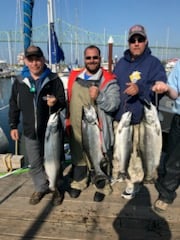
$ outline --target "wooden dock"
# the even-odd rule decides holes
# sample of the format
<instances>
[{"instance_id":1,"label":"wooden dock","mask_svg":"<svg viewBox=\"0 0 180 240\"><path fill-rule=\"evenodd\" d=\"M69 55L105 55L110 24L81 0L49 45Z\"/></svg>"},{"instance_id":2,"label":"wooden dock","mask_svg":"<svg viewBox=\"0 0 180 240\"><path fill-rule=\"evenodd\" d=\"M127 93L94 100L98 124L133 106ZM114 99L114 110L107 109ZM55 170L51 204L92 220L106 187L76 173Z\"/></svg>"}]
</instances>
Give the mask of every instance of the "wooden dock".
<instances>
[{"instance_id":1,"label":"wooden dock","mask_svg":"<svg viewBox=\"0 0 180 240\"><path fill-rule=\"evenodd\" d=\"M37 240L102 240L180 240L180 201L178 197L173 204L169 208L166 213L159 214L154 211L151 206L154 201L158 196L153 184L144 185L137 197L129 201L122 199L120 195L124 188L124 183L117 183L113 185L113 193L105 198L103 202L99 203L93 201L93 197L95 190L92 185L82 192L79 198L75 199L71 199L67 191L65 191L63 201L61 205L56 207L52 206L51 202L52 194L46 195L38 205L33 206L29 204L29 198L34 189L31 179L28 172L16 175L13 175L0 179L0 240L28 240L32 239ZM70 166L65 169L65 186L67 182L67 170ZM179 188L178 193L179 196Z\"/></svg>"}]
</instances>

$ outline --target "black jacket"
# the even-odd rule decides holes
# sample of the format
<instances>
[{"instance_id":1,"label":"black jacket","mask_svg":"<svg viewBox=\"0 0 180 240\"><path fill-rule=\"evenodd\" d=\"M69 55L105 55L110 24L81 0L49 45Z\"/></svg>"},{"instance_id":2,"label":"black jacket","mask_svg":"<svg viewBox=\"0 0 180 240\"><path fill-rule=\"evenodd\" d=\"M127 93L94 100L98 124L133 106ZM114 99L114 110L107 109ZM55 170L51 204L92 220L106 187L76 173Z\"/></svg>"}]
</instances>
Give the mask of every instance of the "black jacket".
<instances>
[{"instance_id":1,"label":"black jacket","mask_svg":"<svg viewBox=\"0 0 180 240\"><path fill-rule=\"evenodd\" d=\"M13 84L12 89L11 95L9 103L9 119L10 129L14 129L18 128L18 125L20 121L20 115L22 112L22 119L24 135L32 139L40 138L44 137L46 127L50 112L52 113L57 111L59 108L64 109L66 105L65 94L63 84L61 80L56 73L51 73L44 80L38 94L31 91L31 84L28 78L24 78L24 80L22 76L17 76ZM50 110L46 101L42 98L48 94L55 96L58 100L54 106Z\"/></svg>"}]
</instances>

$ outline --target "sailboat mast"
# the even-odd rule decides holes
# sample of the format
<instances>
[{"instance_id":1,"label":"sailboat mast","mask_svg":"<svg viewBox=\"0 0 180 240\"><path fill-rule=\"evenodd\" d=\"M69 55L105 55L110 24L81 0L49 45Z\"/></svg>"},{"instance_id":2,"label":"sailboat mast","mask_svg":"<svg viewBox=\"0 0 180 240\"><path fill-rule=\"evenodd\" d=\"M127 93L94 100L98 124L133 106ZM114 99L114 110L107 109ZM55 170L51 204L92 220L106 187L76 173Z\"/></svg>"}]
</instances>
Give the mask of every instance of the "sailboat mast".
<instances>
[{"instance_id":1,"label":"sailboat mast","mask_svg":"<svg viewBox=\"0 0 180 240\"><path fill-rule=\"evenodd\" d=\"M52 61L52 54L51 56L52 48L52 44L55 44L52 42L51 31L51 27L54 23L54 9L53 0L48 0L48 36L49 46L48 44L49 52L49 64L52 71L53 72L57 72L56 65L57 64L53 64Z\"/></svg>"},{"instance_id":2,"label":"sailboat mast","mask_svg":"<svg viewBox=\"0 0 180 240\"><path fill-rule=\"evenodd\" d=\"M53 10L52 12L53 8L53 0L47 0L47 5L48 21L48 41L49 45L48 43L49 55L49 64L51 68L52 66L52 60L50 52L51 54L51 43L52 45L51 41L51 37L50 24L54 22L53 15Z\"/></svg>"},{"instance_id":3,"label":"sailboat mast","mask_svg":"<svg viewBox=\"0 0 180 240\"><path fill-rule=\"evenodd\" d=\"M48 0L47 4L48 10L48 46L49 64L53 72L57 72L57 65L61 60L64 61L64 53L60 46L59 45L57 36L55 31L54 22L54 16L53 14L54 10L53 1L55 0Z\"/></svg>"}]
</instances>

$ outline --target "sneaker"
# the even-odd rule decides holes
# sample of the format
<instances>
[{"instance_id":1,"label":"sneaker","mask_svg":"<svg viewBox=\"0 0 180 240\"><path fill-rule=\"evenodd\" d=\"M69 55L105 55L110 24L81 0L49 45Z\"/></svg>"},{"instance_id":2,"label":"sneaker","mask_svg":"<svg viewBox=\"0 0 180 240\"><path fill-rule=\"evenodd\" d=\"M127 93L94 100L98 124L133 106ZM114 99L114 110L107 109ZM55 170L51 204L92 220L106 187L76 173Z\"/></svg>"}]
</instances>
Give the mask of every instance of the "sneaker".
<instances>
[{"instance_id":1,"label":"sneaker","mask_svg":"<svg viewBox=\"0 0 180 240\"><path fill-rule=\"evenodd\" d=\"M57 188L53 193L52 202L53 205L56 206L60 205L61 204L63 199L63 195L61 193Z\"/></svg>"},{"instance_id":2,"label":"sneaker","mask_svg":"<svg viewBox=\"0 0 180 240\"><path fill-rule=\"evenodd\" d=\"M31 197L29 201L29 202L31 205L35 205L39 203L46 193L47 192L34 192Z\"/></svg>"},{"instance_id":3,"label":"sneaker","mask_svg":"<svg viewBox=\"0 0 180 240\"><path fill-rule=\"evenodd\" d=\"M71 188L69 192L71 198L78 198L81 193L81 190L73 188Z\"/></svg>"},{"instance_id":4,"label":"sneaker","mask_svg":"<svg viewBox=\"0 0 180 240\"><path fill-rule=\"evenodd\" d=\"M153 206L156 211L158 212L162 212L167 210L169 204L159 199L155 201L154 206Z\"/></svg>"},{"instance_id":5,"label":"sneaker","mask_svg":"<svg viewBox=\"0 0 180 240\"><path fill-rule=\"evenodd\" d=\"M137 185L134 185L134 187L129 188L131 187L126 187L125 191L121 194L121 197L129 200L133 199L135 196L140 190L140 186L138 183Z\"/></svg>"}]
</instances>

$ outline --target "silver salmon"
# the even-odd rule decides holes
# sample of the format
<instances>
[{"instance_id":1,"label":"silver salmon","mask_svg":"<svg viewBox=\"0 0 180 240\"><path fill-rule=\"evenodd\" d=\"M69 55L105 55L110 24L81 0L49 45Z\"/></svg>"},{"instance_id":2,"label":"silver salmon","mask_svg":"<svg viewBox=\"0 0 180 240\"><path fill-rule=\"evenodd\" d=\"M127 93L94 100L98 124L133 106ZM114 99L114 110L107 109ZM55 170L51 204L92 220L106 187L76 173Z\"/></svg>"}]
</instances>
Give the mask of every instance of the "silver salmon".
<instances>
[{"instance_id":1,"label":"silver salmon","mask_svg":"<svg viewBox=\"0 0 180 240\"><path fill-rule=\"evenodd\" d=\"M82 137L83 147L94 169L95 173L94 180L95 184L99 182L97 181L104 180L108 180L108 176L106 175L102 169L103 165L104 165L108 162L107 161L102 151L101 134L101 130L99 126L99 123L97 115L95 108L91 105L90 105L83 107L82 129Z\"/></svg>"},{"instance_id":2,"label":"silver salmon","mask_svg":"<svg viewBox=\"0 0 180 240\"><path fill-rule=\"evenodd\" d=\"M44 165L45 169L49 182L49 186L50 190L54 191L55 190L57 186L57 179L60 173L61 161L61 159L63 151L63 135L62 137L63 132L63 128L60 117L58 110L58 112L51 114L48 121L46 130L45 134L44 151Z\"/></svg>"},{"instance_id":3,"label":"silver salmon","mask_svg":"<svg viewBox=\"0 0 180 240\"><path fill-rule=\"evenodd\" d=\"M156 107L151 103L150 102L149 106L144 105L144 116L142 121L140 124L140 149L141 157L143 162L145 174L145 181L149 181L153 180L156 176L156 172L157 168L159 165L161 156L162 146L162 134L161 125L158 117L158 113Z\"/></svg>"},{"instance_id":4,"label":"silver salmon","mask_svg":"<svg viewBox=\"0 0 180 240\"><path fill-rule=\"evenodd\" d=\"M128 175L131 183L135 183L142 182L144 177L144 171L142 163L142 160L140 155L139 146L139 139L140 125L138 124L134 125L133 126L133 151L131 155L128 167Z\"/></svg>"},{"instance_id":5,"label":"silver salmon","mask_svg":"<svg viewBox=\"0 0 180 240\"><path fill-rule=\"evenodd\" d=\"M130 125L132 113L128 111L123 114L120 121L119 121L115 134L115 140L114 147L113 160L116 161L117 167L119 172L118 173L117 180L120 181L125 180L127 171L127 169L132 151L132 134L133 130L132 125Z\"/></svg>"}]
</instances>

